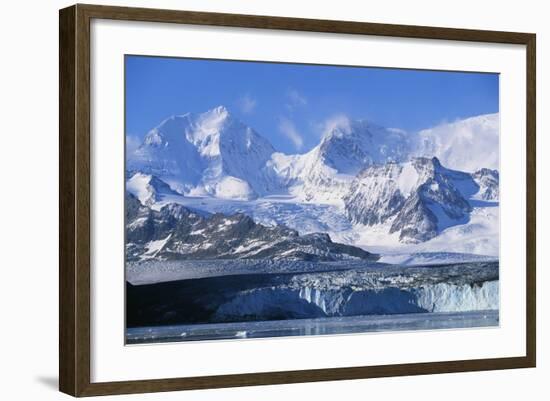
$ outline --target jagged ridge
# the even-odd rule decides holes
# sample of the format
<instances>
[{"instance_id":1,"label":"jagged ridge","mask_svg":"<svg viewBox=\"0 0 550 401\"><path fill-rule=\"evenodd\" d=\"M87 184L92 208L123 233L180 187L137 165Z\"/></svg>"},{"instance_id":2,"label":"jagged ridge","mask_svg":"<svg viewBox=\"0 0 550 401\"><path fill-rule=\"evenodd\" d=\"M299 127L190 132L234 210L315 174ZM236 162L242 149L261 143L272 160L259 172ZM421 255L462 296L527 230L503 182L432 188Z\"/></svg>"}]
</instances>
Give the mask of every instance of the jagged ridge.
<instances>
[{"instance_id":1,"label":"jagged ridge","mask_svg":"<svg viewBox=\"0 0 550 401\"><path fill-rule=\"evenodd\" d=\"M345 195L344 200L346 213L353 222L372 226L378 224L391 223L389 233L398 232L402 241L419 242L431 239L444 229L457 224L464 224L467 220L472 207L468 200L480 192L480 182L484 187L481 198L495 197L495 185L499 186L490 170L470 174L448 169L442 166L438 159L434 158L415 158L410 162L398 164L392 163L367 167L359 174L350 187L349 193Z\"/></svg>"},{"instance_id":2,"label":"jagged ridge","mask_svg":"<svg viewBox=\"0 0 550 401\"><path fill-rule=\"evenodd\" d=\"M169 204L156 211L140 204L137 198L131 194L126 195L126 244L127 260L132 260L153 258L160 259L276 259L315 261L329 261L349 259L377 260L378 256L356 247L332 242L329 234L315 233L300 236L297 231L281 226L268 227L256 223L249 216L239 213L228 216L219 213L209 216L204 216L183 206L176 204Z\"/></svg>"}]
</instances>

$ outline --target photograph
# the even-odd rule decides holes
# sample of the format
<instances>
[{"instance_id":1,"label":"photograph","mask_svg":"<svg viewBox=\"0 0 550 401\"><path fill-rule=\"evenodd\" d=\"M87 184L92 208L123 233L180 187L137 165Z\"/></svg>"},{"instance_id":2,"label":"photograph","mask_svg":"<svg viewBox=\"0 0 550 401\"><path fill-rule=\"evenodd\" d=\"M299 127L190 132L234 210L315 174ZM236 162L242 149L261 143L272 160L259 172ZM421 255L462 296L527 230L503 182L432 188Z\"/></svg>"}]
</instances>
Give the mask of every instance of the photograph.
<instances>
[{"instance_id":1,"label":"photograph","mask_svg":"<svg viewBox=\"0 0 550 401\"><path fill-rule=\"evenodd\" d=\"M126 345L142 344L423 330L490 328L499 327L499 198L500 126L498 73L386 68L378 66L336 65L124 55L125 185L124 199L113 193L112 202L124 202Z\"/></svg>"}]
</instances>

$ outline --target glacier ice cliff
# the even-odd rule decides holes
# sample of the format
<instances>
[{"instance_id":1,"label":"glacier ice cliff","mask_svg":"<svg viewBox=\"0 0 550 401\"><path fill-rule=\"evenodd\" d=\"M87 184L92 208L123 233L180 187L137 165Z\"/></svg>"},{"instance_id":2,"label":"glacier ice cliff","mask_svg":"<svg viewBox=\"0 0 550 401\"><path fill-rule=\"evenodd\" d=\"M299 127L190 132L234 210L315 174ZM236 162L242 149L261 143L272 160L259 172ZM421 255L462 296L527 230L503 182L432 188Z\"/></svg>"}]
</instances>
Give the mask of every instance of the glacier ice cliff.
<instances>
[{"instance_id":1,"label":"glacier ice cliff","mask_svg":"<svg viewBox=\"0 0 550 401\"><path fill-rule=\"evenodd\" d=\"M422 287L405 289L393 287L374 289L357 289L345 288L334 290L326 290L309 287L297 289L274 287L244 291L217 309L215 319L220 321L254 317L264 319L325 317L382 314L396 314L430 312L457 312L481 310L495 310L499 308L499 281L491 281L478 285L463 284L459 285L442 283L427 285Z\"/></svg>"},{"instance_id":2,"label":"glacier ice cliff","mask_svg":"<svg viewBox=\"0 0 550 401\"><path fill-rule=\"evenodd\" d=\"M499 310L499 281L498 262L474 262L448 265L424 266L384 266L310 272L267 273L263 272L206 277L139 285L127 284L128 327L151 326L162 324L210 323L297 319L309 318L420 313Z\"/></svg>"}]
</instances>

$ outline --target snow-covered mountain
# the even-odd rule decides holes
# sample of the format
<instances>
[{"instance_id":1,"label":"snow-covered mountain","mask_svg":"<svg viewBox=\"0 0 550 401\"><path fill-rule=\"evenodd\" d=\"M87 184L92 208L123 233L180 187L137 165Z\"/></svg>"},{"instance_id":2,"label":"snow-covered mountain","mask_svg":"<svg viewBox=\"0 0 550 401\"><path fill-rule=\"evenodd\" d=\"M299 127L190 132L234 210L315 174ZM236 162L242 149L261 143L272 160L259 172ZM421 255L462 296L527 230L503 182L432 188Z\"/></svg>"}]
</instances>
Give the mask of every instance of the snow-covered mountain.
<instances>
[{"instance_id":1,"label":"snow-covered mountain","mask_svg":"<svg viewBox=\"0 0 550 401\"><path fill-rule=\"evenodd\" d=\"M399 162L407 159L412 149L407 134L403 131L396 129L387 129L363 120L350 120L346 118L340 118L327 129L319 144L304 155L285 155L278 153L273 155L269 164L277 176L281 177L283 185L289 186L291 193L301 200L311 202L325 202L332 203L341 201L355 175L366 166L389 162Z\"/></svg>"},{"instance_id":2,"label":"snow-covered mountain","mask_svg":"<svg viewBox=\"0 0 550 401\"><path fill-rule=\"evenodd\" d=\"M325 233L316 233L301 235L295 230L279 225L269 227L258 224L250 217L239 213L228 215L219 213L207 216L178 204L169 204L156 211L145 206L133 195L129 193L126 196L126 250L128 260L163 259L252 259L323 261L346 260L354 259L375 261L378 256L353 246L336 243Z\"/></svg>"},{"instance_id":3,"label":"snow-covered mountain","mask_svg":"<svg viewBox=\"0 0 550 401\"><path fill-rule=\"evenodd\" d=\"M259 196L288 192L301 201L334 203L339 202L347 191L351 182L360 171L371 165L408 161L413 156L437 157L443 165L456 170L472 172L498 168L498 152L487 154L486 149L498 149L498 139L499 123L498 114L478 116L424 130L412 135L398 129L387 129L363 120L352 120L343 117L336 120L327 128L319 144L304 154L287 155L276 152L270 142L245 124L233 117L225 107L221 106L201 114L188 113L183 115L170 117L149 132L140 147L128 155L127 169L155 176L169 184L172 189L184 195L207 195L220 198L239 199L252 199Z\"/></svg>"},{"instance_id":4,"label":"snow-covered mountain","mask_svg":"<svg viewBox=\"0 0 550 401\"><path fill-rule=\"evenodd\" d=\"M387 129L363 120L338 119L325 133L320 143L305 155L285 155L278 153L274 154L268 164L282 180L284 185L290 185L290 192L303 201L316 202L339 203L350 187L352 181L361 170L368 166L407 161L414 157L437 157L446 167L461 171L478 174L478 182L481 186L488 185L490 193L481 196L485 199L498 199L498 173L499 151L487 152L487 149L499 149L499 114L493 114L474 117L448 124L443 124L431 129L423 130L416 134L410 134L398 129Z\"/></svg>"},{"instance_id":5,"label":"snow-covered mountain","mask_svg":"<svg viewBox=\"0 0 550 401\"><path fill-rule=\"evenodd\" d=\"M351 120L344 118L331 126L324 135L319 145L311 151L314 160L309 165L309 170L315 170L319 164L329 167L340 174L355 175L367 165L403 161L410 153L410 146L407 134L403 131L395 129L387 129L373 124L364 120Z\"/></svg>"},{"instance_id":6,"label":"snow-covered mountain","mask_svg":"<svg viewBox=\"0 0 550 401\"><path fill-rule=\"evenodd\" d=\"M411 252L446 251L498 255L498 212L499 186L498 152L487 152L487 149L498 149L498 114L475 117L412 134L396 129L387 129L362 120L354 121L341 117L327 128L319 144L306 153L289 155L276 152L268 140L234 117L222 106L201 114L186 114L169 118L148 133L140 147L127 156L127 191L156 213L173 202L194 210L229 215L244 213L256 223L266 227L286 226L304 236L323 231L339 242L363 246L367 249L405 244L425 243L428 248L413 248ZM459 241L465 249L455 246Z\"/></svg>"},{"instance_id":7,"label":"snow-covered mountain","mask_svg":"<svg viewBox=\"0 0 550 401\"><path fill-rule=\"evenodd\" d=\"M272 145L252 129L230 115L225 107L221 106L201 114L185 114L168 118L147 134L141 146L128 157L127 170L138 171L156 176L166 182L175 190L183 194L208 195L224 198L235 198L248 199L270 192L274 189L270 177L265 171L266 163L274 152Z\"/></svg>"},{"instance_id":8,"label":"snow-covered mountain","mask_svg":"<svg viewBox=\"0 0 550 401\"><path fill-rule=\"evenodd\" d=\"M483 200L492 201L499 201L499 174L498 170L494 170L483 168L473 173L472 177L480 188L478 193L476 197Z\"/></svg>"},{"instance_id":9,"label":"snow-covered mountain","mask_svg":"<svg viewBox=\"0 0 550 401\"><path fill-rule=\"evenodd\" d=\"M350 191L344 198L346 213L352 221L369 226L390 222L389 234L398 232L401 240L407 242L421 242L431 239L448 227L465 223L472 209L468 200L481 190L471 174L448 169L442 166L438 159L434 158L415 158L411 161L402 164L390 163L380 166L367 167L359 174L350 187Z\"/></svg>"},{"instance_id":10,"label":"snow-covered mountain","mask_svg":"<svg viewBox=\"0 0 550 401\"><path fill-rule=\"evenodd\" d=\"M129 177L126 182L126 190L133 195L144 205L150 206L161 200L165 195L180 195L175 191L166 183L154 175L146 174L139 172L128 173Z\"/></svg>"},{"instance_id":11,"label":"snow-covered mountain","mask_svg":"<svg viewBox=\"0 0 550 401\"><path fill-rule=\"evenodd\" d=\"M353 178L364 166L379 163L405 160L412 150L406 132L395 129L387 129L363 120L340 119L329 127L318 145L305 154L289 155L277 153L269 142L248 126L231 116L225 107L221 106L201 114L187 114L170 117L149 132L140 147L128 155L127 169L155 176L168 184L174 190L185 195L208 195L220 198L241 199L252 199L259 196L287 191L304 201L334 202L341 198Z\"/></svg>"}]
</instances>

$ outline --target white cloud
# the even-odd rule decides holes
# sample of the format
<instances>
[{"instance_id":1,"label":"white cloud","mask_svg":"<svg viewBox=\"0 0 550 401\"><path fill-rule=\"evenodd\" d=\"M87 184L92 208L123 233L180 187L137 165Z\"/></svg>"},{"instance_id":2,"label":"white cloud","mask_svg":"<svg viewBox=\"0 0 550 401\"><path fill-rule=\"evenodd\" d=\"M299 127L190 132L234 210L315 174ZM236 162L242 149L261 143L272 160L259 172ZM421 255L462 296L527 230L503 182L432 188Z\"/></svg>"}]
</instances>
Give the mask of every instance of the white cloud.
<instances>
[{"instance_id":1,"label":"white cloud","mask_svg":"<svg viewBox=\"0 0 550 401\"><path fill-rule=\"evenodd\" d=\"M413 145L418 156L438 157L442 164L447 167L464 171L473 172L484 167L495 169L499 169L499 113L462 119L449 123L442 123L432 128L421 130L413 139Z\"/></svg>"},{"instance_id":2,"label":"white cloud","mask_svg":"<svg viewBox=\"0 0 550 401\"><path fill-rule=\"evenodd\" d=\"M254 110L257 104L257 100L253 98L250 94L245 94L244 96L240 98L238 102L240 108L243 113L248 114L252 113Z\"/></svg>"},{"instance_id":3,"label":"white cloud","mask_svg":"<svg viewBox=\"0 0 550 401\"><path fill-rule=\"evenodd\" d=\"M295 146L296 150L300 150L303 146L303 139L292 121L286 118L282 117L279 122L279 126L278 127L281 133L283 133L293 144Z\"/></svg>"},{"instance_id":4,"label":"white cloud","mask_svg":"<svg viewBox=\"0 0 550 401\"><path fill-rule=\"evenodd\" d=\"M307 105L308 103L307 98L294 89L290 89L287 93L288 102L286 105L287 108L292 111L294 109L298 107L302 107Z\"/></svg>"}]
</instances>

